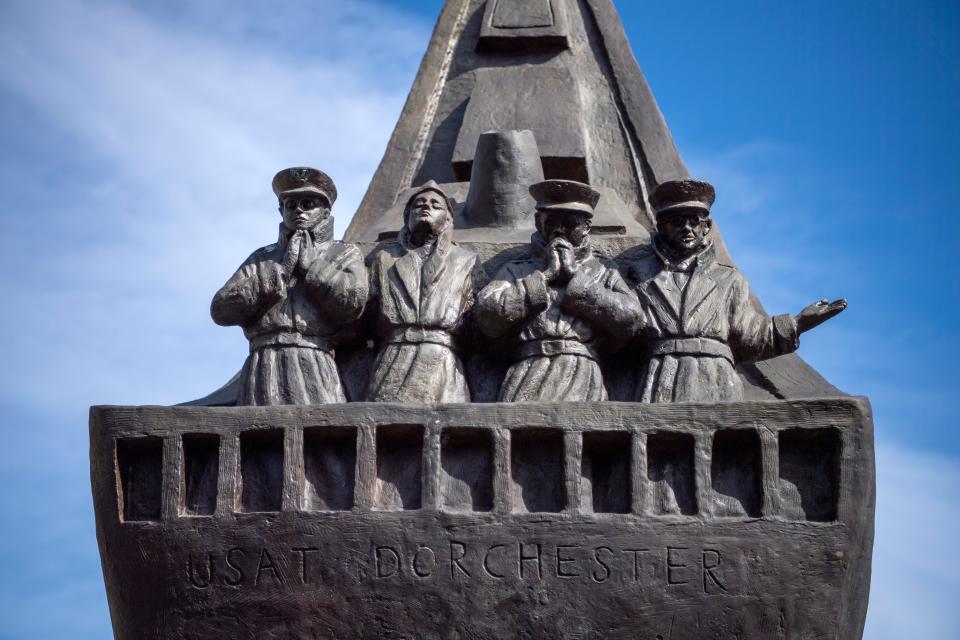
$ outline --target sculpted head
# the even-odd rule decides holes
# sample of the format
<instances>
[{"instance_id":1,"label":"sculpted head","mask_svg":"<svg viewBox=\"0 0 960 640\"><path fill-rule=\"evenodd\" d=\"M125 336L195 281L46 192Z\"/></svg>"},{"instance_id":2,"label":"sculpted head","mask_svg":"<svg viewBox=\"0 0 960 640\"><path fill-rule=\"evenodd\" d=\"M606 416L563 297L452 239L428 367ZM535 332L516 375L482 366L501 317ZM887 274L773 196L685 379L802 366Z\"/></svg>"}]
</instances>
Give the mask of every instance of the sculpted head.
<instances>
[{"instance_id":1,"label":"sculpted head","mask_svg":"<svg viewBox=\"0 0 960 640\"><path fill-rule=\"evenodd\" d=\"M312 229L330 217L330 212L337 195L336 188L331 178L321 171L306 167L296 167L281 171L273 179L273 189L278 199L280 213L285 227L290 231L307 230Z\"/></svg>"},{"instance_id":2,"label":"sculpted head","mask_svg":"<svg viewBox=\"0 0 960 640\"><path fill-rule=\"evenodd\" d=\"M565 239L574 246L579 246L583 244L589 235L593 219L584 212L559 210L545 211L539 210L536 215L536 228L547 243L559 238Z\"/></svg>"},{"instance_id":3,"label":"sculpted head","mask_svg":"<svg viewBox=\"0 0 960 640\"><path fill-rule=\"evenodd\" d=\"M713 223L710 214L710 208L715 200L715 190L709 183L687 179L661 183L651 197L650 202L656 215L658 238L667 248L681 258L692 255L705 246Z\"/></svg>"},{"instance_id":4,"label":"sculpted head","mask_svg":"<svg viewBox=\"0 0 960 640\"><path fill-rule=\"evenodd\" d=\"M548 244L556 239L563 238L574 246L580 246L587 241L592 225L594 211L601 194L587 184L566 180L547 180L530 186L530 192L536 200L536 227L541 236Z\"/></svg>"},{"instance_id":5,"label":"sculpted head","mask_svg":"<svg viewBox=\"0 0 960 640\"><path fill-rule=\"evenodd\" d=\"M311 229L330 216L330 206L321 196L302 195L298 196L289 195L280 200L279 207L285 227L292 231Z\"/></svg>"},{"instance_id":6,"label":"sculpted head","mask_svg":"<svg viewBox=\"0 0 960 640\"><path fill-rule=\"evenodd\" d=\"M434 183L428 183L410 197L404 211L404 221L410 236L416 244L421 245L430 238L438 236L446 226L452 223L453 217L452 205L444 192Z\"/></svg>"},{"instance_id":7,"label":"sculpted head","mask_svg":"<svg viewBox=\"0 0 960 640\"><path fill-rule=\"evenodd\" d=\"M701 209L691 208L687 209L676 210L657 216L657 225L658 235L671 250L680 256L687 256L691 255L703 247L712 227L712 218Z\"/></svg>"}]
</instances>

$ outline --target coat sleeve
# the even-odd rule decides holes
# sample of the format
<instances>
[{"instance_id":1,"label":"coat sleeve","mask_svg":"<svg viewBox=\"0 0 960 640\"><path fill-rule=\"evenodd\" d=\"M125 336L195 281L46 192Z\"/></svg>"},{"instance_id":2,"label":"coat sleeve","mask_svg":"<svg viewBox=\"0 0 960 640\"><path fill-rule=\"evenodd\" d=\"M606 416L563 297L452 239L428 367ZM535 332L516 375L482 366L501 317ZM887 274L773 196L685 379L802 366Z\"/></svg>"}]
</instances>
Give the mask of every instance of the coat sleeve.
<instances>
[{"instance_id":1,"label":"coat sleeve","mask_svg":"<svg viewBox=\"0 0 960 640\"><path fill-rule=\"evenodd\" d=\"M545 278L541 271L535 271L524 277L519 277L508 265L503 267L494 279L479 293L476 304L476 321L482 332L492 339L502 337L527 319L546 309L549 304L549 295Z\"/></svg>"},{"instance_id":2,"label":"coat sleeve","mask_svg":"<svg viewBox=\"0 0 960 640\"><path fill-rule=\"evenodd\" d=\"M799 333L795 319L789 314L772 317L768 316L759 306L753 297L745 277L738 272L732 290L728 312L730 316L730 329L729 344L737 362L751 362L763 360L794 352L799 346Z\"/></svg>"},{"instance_id":3,"label":"coat sleeve","mask_svg":"<svg viewBox=\"0 0 960 640\"><path fill-rule=\"evenodd\" d=\"M460 317L455 332L459 339L475 347L479 343L478 339L480 338L477 323L477 303L478 293L482 289L486 276L479 257L475 257L472 266L470 277L466 282L467 290L463 294Z\"/></svg>"},{"instance_id":4,"label":"coat sleeve","mask_svg":"<svg viewBox=\"0 0 960 640\"><path fill-rule=\"evenodd\" d=\"M600 328L615 340L625 340L633 336L643 323L642 309L636 295L616 270L602 266L594 269L580 269L568 283L562 305L565 310Z\"/></svg>"},{"instance_id":5,"label":"coat sleeve","mask_svg":"<svg viewBox=\"0 0 960 640\"><path fill-rule=\"evenodd\" d=\"M368 301L369 293L368 271L364 263L362 255L355 245L347 244L338 244L331 250L317 258L311 265L306 275L305 282L309 295L322 311L330 317L341 319L344 324L357 320L361 315Z\"/></svg>"},{"instance_id":6,"label":"coat sleeve","mask_svg":"<svg viewBox=\"0 0 960 640\"><path fill-rule=\"evenodd\" d=\"M211 304L211 316L218 325L225 326L239 325L245 326L255 321L270 307L286 295L287 285L281 265L267 258L259 251L251 255L221 289L215 295Z\"/></svg>"}]
</instances>

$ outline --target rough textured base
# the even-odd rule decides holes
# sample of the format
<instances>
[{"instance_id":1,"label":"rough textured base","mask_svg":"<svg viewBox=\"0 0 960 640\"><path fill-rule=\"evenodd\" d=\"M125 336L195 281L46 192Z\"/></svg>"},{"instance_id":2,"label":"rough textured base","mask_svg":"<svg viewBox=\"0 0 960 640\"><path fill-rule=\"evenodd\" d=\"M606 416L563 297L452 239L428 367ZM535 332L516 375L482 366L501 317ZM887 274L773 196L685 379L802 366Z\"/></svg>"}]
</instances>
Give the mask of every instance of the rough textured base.
<instances>
[{"instance_id":1,"label":"rough textured base","mask_svg":"<svg viewBox=\"0 0 960 640\"><path fill-rule=\"evenodd\" d=\"M98 407L91 410L92 479L103 565L116 636L121 639L298 638L658 638L685 639L860 638L867 603L874 514L874 472L871 413L864 398L702 405L578 404L454 405L437 408L360 404L321 407L223 408Z\"/></svg>"}]
</instances>

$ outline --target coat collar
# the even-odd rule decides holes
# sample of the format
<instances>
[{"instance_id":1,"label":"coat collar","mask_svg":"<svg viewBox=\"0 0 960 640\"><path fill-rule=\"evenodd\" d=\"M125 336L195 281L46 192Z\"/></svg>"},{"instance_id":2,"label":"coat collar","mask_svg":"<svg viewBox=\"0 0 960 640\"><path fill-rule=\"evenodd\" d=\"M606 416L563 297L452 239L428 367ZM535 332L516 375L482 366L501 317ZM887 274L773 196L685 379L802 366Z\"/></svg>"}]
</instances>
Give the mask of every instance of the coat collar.
<instances>
[{"instance_id":1,"label":"coat collar","mask_svg":"<svg viewBox=\"0 0 960 640\"><path fill-rule=\"evenodd\" d=\"M658 234L652 234L651 245L655 253L663 265L665 270L674 271L682 271L687 272L695 268L700 261L701 256L711 260L715 255L713 241L709 239L706 240L704 245L696 252L692 255L683 259L678 259L670 257L670 253L661 242Z\"/></svg>"},{"instance_id":2,"label":"coat collar","mask_svg":"<svg viewBox=\"0 0 960 640\"><path fill-rule=\"evenodd\" d=\"M715 247L711 241L695 254L680 262L672 261L667 257L658 245L656 237L652 241L653 249L662 267L651 280L652 285L658 292L676 320L681 321L692 318L710 295L718 286L718 282L713 273L717 264ZM690 272L690 279L682 290L678 287L673 276L674 271Z\"/></svg>"},{"instance_id":3,"label":"coat collar","mask_svg":"<svg viewBox=\"0 0 960 640\"><path fill-rule=\"evenodd\" d=\"M308 230L315 244L320 244L329 242L333 239L334 221L332 216L328 216L324 220L320 221L317 225ZM278 244L281 248L285 249L289 239L293 236L294 232L287 228L282 221L279 226L279 235Z\"/></svg>"}]
</instances>

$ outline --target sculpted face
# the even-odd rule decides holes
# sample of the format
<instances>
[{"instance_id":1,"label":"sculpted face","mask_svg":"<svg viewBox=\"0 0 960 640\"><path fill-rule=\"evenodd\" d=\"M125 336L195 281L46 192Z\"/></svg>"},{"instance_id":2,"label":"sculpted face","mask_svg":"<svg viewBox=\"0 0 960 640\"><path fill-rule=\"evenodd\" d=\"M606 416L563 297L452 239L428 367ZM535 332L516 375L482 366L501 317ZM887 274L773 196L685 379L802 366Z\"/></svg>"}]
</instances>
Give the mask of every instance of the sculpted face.
<instances>
[{"instance_id":1,"label":"sculpted face","mask_svg":"<svg viewBox=\"0 0 960 640\"><path fill-rule=\"evenodd\" d=\"M330 209L325 199L318 195L285 196L280 203L280 211L286 228L292 231L311 229L328 217L330 213Z\"/></svg>"},{"instance_id":2,"label":"sculpted face","mask_svg":"<svg viewBox=\"0 0 960 640\"><path fill-rule=\"evenodd\" d=\"M712 219L699 210L695 209L686 209L659 216L657 222L657 228L660 236L670 248L680 255L691 255L701 247L712 226Z\"/></svg>"},{"instance_id":3,"label":"sculpted face","mask_svg":"<svg viewBox=\"0 0 960 640\"><path fill-rule=\"evenodd\" d=\"M592 224L590 217L583 213L572 211L552 211L548 213L543 211L538 211L536 217L537 229L546 241L548 243L557 238L564 238L574 246L580 246L586 239L589 234Z\"/></svg>"},{"instance_id":4,"label":"sculpted face","mask_svg":"<svg viewBox=\"0 0 960 640\"><path fill-rule=\"evenodd\" d=\"M434 234L438 232L450 214L446 200L438 193L434 191L426 191L417 195L409 205L407 216L407 226L411 234Z\"/></svg>"}]
</instances>

